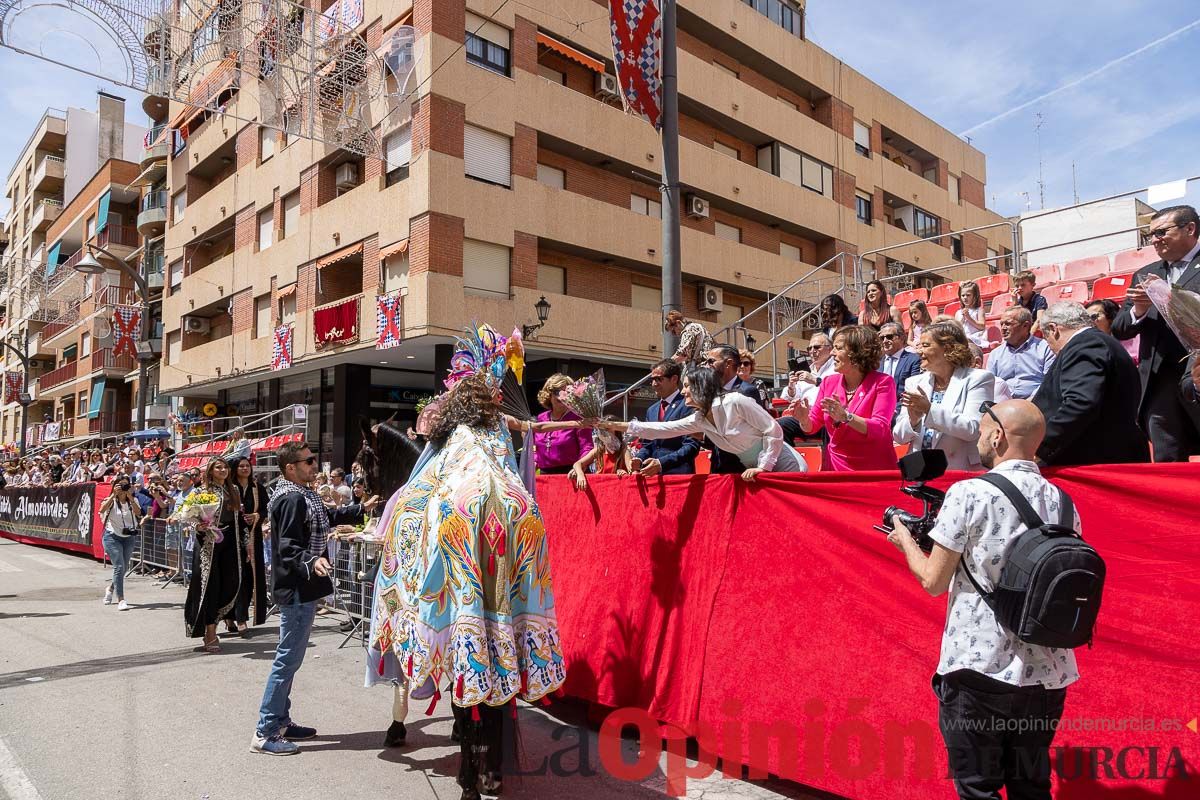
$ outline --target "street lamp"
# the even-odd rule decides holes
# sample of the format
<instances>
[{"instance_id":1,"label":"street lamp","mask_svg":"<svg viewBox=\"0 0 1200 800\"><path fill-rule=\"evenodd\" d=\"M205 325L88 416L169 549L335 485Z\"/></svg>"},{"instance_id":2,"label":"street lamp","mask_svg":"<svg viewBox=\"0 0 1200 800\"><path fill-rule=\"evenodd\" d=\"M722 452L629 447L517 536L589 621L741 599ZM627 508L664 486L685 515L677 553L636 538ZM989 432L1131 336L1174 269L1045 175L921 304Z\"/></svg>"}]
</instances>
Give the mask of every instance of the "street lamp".
<instances>
[{"instance_id":1,"label":"street lamp","mask_svg":"<svg viewBox=\"0 0 1200 800\"><path fill-rule=\"evenodd\" d=\"M22 408L21 421L21 429L19 435L19 447L21 458L26 455L28 417L28 407L32 402L32 397L29 391L29 372L30 368L29 347L29 335L27 327L23 335L13 332L9 337L8 341L0 340L0 344L12 352L21 364L23 372L23 387L18 397L18 401ZM23 348L19 351L13 343L21 344Z\"/></svg>"},{"instance_id":2,"label":"street lamp","mask_svg":"<svg viewBox=\"0 0 1200 800\"><path fill-rule=\"evenodd\" d=\"M746 349L750 351L752 355L755 351L756 340L748 331L745 336Z\"/></svg>"},{"instance_id":3,"label":"street lamp","mask_svg":"<svg viewBox=\"0 0 1200 800\"><path fill-rule=\"evenodd\" d=\"M140 343L136 346L138 365L138 399L137 430L144 430L146 426L146 411L148 396L147 377L148 363L153 357L153 351L150 345L151 321L151 303L148 283L140 272L132 267L124 260L114 255L98 245L86 244L87 251L73 269L78 272L87 275L97 275L106 273L107 268L96 259L92 252L99 252L111 259L124 274L133 280L138 290L142 303Z\"/></svg>"},{"instance_id":4,"label":"street lamp","mask_svg":"<svg viewBox=\"0 0 1200 800\"><path fill-rule=\"evenodd\" d=\"M537 331L545 325L548 320L551 307L551 305L542 295L534 307L539 322L534 325L527 324L522 326L522 337L526 339L532 338Z\"/></svg>"}]
</instances>

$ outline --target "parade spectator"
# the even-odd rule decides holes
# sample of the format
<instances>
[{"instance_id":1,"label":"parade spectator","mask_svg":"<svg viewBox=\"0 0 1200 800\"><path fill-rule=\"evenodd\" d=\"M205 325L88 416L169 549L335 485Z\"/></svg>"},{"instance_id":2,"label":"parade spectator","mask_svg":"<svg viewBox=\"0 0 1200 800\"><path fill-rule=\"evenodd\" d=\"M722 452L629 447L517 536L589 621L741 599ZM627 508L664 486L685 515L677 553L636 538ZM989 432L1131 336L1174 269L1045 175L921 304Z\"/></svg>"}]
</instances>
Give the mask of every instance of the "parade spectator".
<instances>
[{"instance_id":1,"label":"parade spectator","mask_svg":"<svg viewBox=\"0 0 1200 800\"><path fill-rule=\"evenodd\" d=\"M713 370L717 377L722 391L739 393L756 403L760 403L758 391L754 385L742 380L738 375L741 357L737 349L729 345L718 345L709 350L705 357L703 364ZM709 444L713 451L711 463L712 474L737 474L744 472L745 466L735 453L721 450L717 444L710 440Z\"/></svg>"},{"instance_id":2,"label":"parade spectator","mask_svg":"<svg viewBox=\"0 0 1200 800\"><path fill-rule=\"evenodd\" d=\"M753 353L748 349L740 349L739 354L739 364L737 375L741 382L751 384L757 390L760 403L765 409L770 410L770 395L766 384L761 380L755 377L756 359Z\"/></svg>"},{"instance_id":3,"label":"parade spectator","mask_svg":"<svg viewBox=\"0 0 1200 800\"><path fill-rule=\"evenodd\" d=\"M996 377L994 387L994 396L997 403L1013 399L1012 390L1004 379ZM973 368L981 370L985 368L986 358L984 351L976 344L972 341L970 348L974 359Z\"/></svg>"},{"instance_id":4,"label":"parade spectator","mask_svg":"<svg viewBox=\"0 0 1200 800\"><path fill-rule=\"evenodd\" d=\"M1027 399L1035 394L1054 361L1054 354L1044 340L1032 335L1033 317L1027 308L1016 306L1005 309L1001 317L1000 330L1005 342L988 355L987 371L1007 381L1015 399Z\"/></svg>"},{"instance_id":5,"label":"parade spectator","mask_svg":"<svg viewBox=\"0 0 1200 800\"><path fill-rule=\"evenodd\" d=\"M878 370L883 352L877 333L867 326L848 326L837 331L833 338L833 358L836 372L822 380L815 404L802 399L791 409L806 434L825 428L830 438L823 454L823 470L840 471L895 469L897 461L892 441L891 427L896 405L894 379Z\"/></svg>"},{"instance_id":6,"label":"parade spectator","mask_svg":"<svg viewBox=\"0 0 1200 800\"><path fill-rule=\"evenodd\" d=\"M577 463L593 449L592 435L588 429L567 429L535 431L533 435L535 446L535 464L542 474L571 474ZM547 410L537 416L538 423L579 421L579 417L565 405L558 394L573 384L571 378L565 374L557 373L549 377L538 394L538 401Z\"/></svg>"},{"instance_id":7,"label":"parade spectator","mask_svg":"<svg viewBox=\"0 0 1200 800\"><path fill-rule=\"evenodd\" d=\"M48 458L48 465L45 473L44 478L48 477L50 485L59 484L63 482L63 478L65 474L65 467L62 457L56 453L51 453Z\"/></svg>"},{"instance_id":8,"label":"parade spectator","mask_svg":"<svg viewBox=\"0 0 1200 800\"><path fill-rule=\"evenodd\" d=\"M148 492L152 499L147 514L151 519L165 519L173 513L176 501L170 494L164 481L160 475L154 475L149 483Z\"/></svg>"},{"instance_id":9,"label":"parade spectator","mask_svg":"<svg viewBox=\"0 0 1200 800\"><path fill-rule=\"evenodd\" d=\"M902 411L898 414L893 429L895 443L910 445L910 450L939 449L945 451L949 470L978 470L981 463L976 447L982 403L994 401L994 375L971 366L974 360L963 328L955 323L935 323L922 332L920 354L923 373L908 379L901 395Z\"/></svg>"},{"instance_id":10,"label":"parade spectator","mask_svg":"<svg viewBox=\"0 0 1200 800\"><path fill-rule=\"evenodd\" d=\"M1088 304L1086 308L1095 327L1105 334L1112 335L1112 325L1121 308L1119 304L1113 300L1105 298ZM1139 336L1131 339L1118 340L1137 366L1140 361L1138 350L1140 342Z\"/></svg>"},{"instance_id":11,"label":"parade spectator","mask_svg":"<svg viewBox=\"0 0 1200 800\"><path fill-rule=\"evenodd\" d=\"M102 481L111 471L111 467L104 459L103 453L97 450L92 450L89 456L88 465L89 476L91 481Z\"/></svg>"},{"instance_id":12,"label":"parade spectator","mask_svg":"<svg viewBox=\"0 0 1200 800\"><path fill-rule=\"evenodd\" d=\"M932 324L933 321L925 301L914 299L909 304L910 327L908 332L907 349L914 354L918 354L922 334L925 328Z\"/></svg>"},{"instance_id":13,"label":"parade spectator","mask_svg":"<svg viewBox=\"0 0 1200 800\"><path fill-rule=\"evenodd\" d=\"M671 359L682 364L699 364L707 353L714 345L710 335L701 323L694 321L688 322L680 311L672 310L665 316L664 329L676 336L680 336L680 343Z\"/></svg>"},{"instance_id":14,"label":"parade spectator","mask_svg":"<svg viewBox=\"0 0 1200 800\"><path fill-rule=\"evenodd\" d=\"M901 323L901 313L892 306L883 283L878 280L872 280L866 286L864 292L864 298L860 305L858 317L860 324L870 327L878 332L888 323Z\"/></svg>"},{"instance_id":15,"label":"parade spectator","mask_svg":"<svg viewBox=\"0 0 1200 800\"><path fill-rule=\"evenodd\" d=\"M692 436L679 436L674 438L647 440L635 454L635 460L631 466L642 476L647 477L659 474L693 474L695 470L694 462L700 449L700 442ZM658 400L647 410L646 419L651 422L665 422L683 419L692 413L681 394L682 365L670 360L662 360L652 368L650 375L651 386Z\"/></svg>"},{"instance_id":16,"label":"parade spectator","mask_svg":"<svg viewBox=\"0 0 1200 800\"><path fill-rule=\"evenodd\" d=\"M127 480L119 480L114 484L113 491L101 504L99 514L104 521L105 529L102 539L105 551L113 566L112 579L105 590L104 605L110 605L115 597L118 603L118 609L124 611L129 609L124 593L124 578L134 551L142 513L132 494L132 486Z\"/></svg>"},{"instance_id":17,"label":"parade spectator","mask_svg":"<svg viewBox=\"0 0 1200 800\"><path fill-rule=\"evenodd\" d=\"M232 460L233 477L242 501L242 521L245 532L245 545L238 555L243 560L242 579L235 608L230 632L245 635L252 620L254 625L261 625L265 622L269 603L267 596L265 549L263 527L265 522L268 497L266 489L256 477L250 459L246 457L240 457Z\"/></svg>"},{"instance_id":18,"label":"parade spectator","mask_svg":"<svg viewBox=\"0 0 1200 800\"><path fill-rule=\"evenodd\" d=\"M1013 297L1019 307L1029 312L1032 323L1036 323L1040 312L1047 308L1047 301L1043 295L1035 291L1037 278L1033 272L1026 270L1016 274L1014 278L1016 285L1012 292Z\"/></svg>"},{"instance_id":19,"label":"parade spectator","mask_svg":"<svg viewBox=\"0 0 1200 800\"><path fill-rule=\"evenodd\" d=\"M959 299L961 307L954 315L954 320L960 323L963 327L968 339L981 348L988 348L990 343L987 334L986 313L982 303L980 290L978 284L974 281L969 280L961 283L959 289Z\"/></svg>"},{"instance_id":20,"label":"parade spectator","mask_svg":"<svg viewBox=\"0 0 1200 800\"><path fill-rule=\"evenodd\" d=\"M339 467L331 470L329 474L331 488L342 498L338 501L338 505L348 503L352 500L353 494L351 487L346 481L346 477L345 470Z\"/></svg>"},{"instance_id":21,"label":"parade spectator","mask_svg":"<svg viewBox=\"0 0 1200 800\"><path fill-rule=\"evenodd\" d=\"M844 326L858 324L858 318L852 314L844 299L838 294L830 294L822 299L819 309L821 330L831 338L834 332Z\"/></svg>"},{"instance_id":22,"label":"parade spectator","mask_svg":"<svg viewBox=\"0 0 1200 800\"><path fill-rule=\"evenodd\" d=\"M892 322L882 326L879 333L882 355L879 370L892 377L896 387L896 408L899 408L900 395L908 378L921 373L920 357L905 348L905 331L899 323Z\"/></svg>"},{"instance_id":23,"label":"parade spectator","mask_svg":"<svg viewBox=\"0 0 1200 800\"><path fill-rule=\"evenodd\" d=\"M834 372L834 364L832 358L832 339L824 333L815 333L810 339L807 351L810 361L810 370L794 372L789 375L789 383L781 395L790 405L805 396L811 403L815 400L818 388L822 380Z\"/></svg>"}]
</instances>

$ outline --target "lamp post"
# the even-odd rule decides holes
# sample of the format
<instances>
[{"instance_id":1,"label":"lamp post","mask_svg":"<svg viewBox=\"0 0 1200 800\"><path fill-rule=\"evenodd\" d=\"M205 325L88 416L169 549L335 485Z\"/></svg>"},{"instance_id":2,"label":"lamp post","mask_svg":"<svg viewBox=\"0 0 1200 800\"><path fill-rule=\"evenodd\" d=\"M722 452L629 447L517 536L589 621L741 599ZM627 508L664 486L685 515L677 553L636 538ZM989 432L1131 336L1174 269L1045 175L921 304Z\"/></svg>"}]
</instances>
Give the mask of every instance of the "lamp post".
<instances>
[{"instance_id":1,"label":"lamp post","mask_svg":"<svg viewBox=\"0 0 1200 800\"><path fill-rule=\"evenodd\" d=\"M548 320L551 307L551 305L542 295L534 307L539 322L534 325L526 324L522 326L522 337L526 339L532 338L537 331L545 325Z\"/></svg>"},{"instance_id":2,"label":"lamp post","mask_svg":"<svg viewBox=\"0 0 1200 800\"><path fill-rule=\"evenodd\" d=\"M140 343L137 348L138 371L137 430L144 430L146 425L146 411L148 398L147 383L148 362L154 357L149 343L151 330L151 304L149 286L143 275L124 260L114 255L98 245L87 244L88 251L74 267L76 271L86 275L104 274L108 269L98 262L92 252L98 252L113 260L121 272L133 280L138 290L142 303Z\"/></svg>"},{"instance_id":3,"label":"lamp post","mask_svg":"<svg viewBox=\"0 0 1200 800\"><path fill-rule=\"evenodd\" d=\"M21 421L19 436L19 449L21 457L25 457L27 445L28 407L33 400L29 391L29 371L30 367L29 348L29 333L27 327L23 335L13 332L9 337L8 341L0 340L0 344L9 350L21 362L23 373L23 385L18 401L22 408ZM21 343L23 348L19 351L13 343Z\"/></svg>"}]
</instances>

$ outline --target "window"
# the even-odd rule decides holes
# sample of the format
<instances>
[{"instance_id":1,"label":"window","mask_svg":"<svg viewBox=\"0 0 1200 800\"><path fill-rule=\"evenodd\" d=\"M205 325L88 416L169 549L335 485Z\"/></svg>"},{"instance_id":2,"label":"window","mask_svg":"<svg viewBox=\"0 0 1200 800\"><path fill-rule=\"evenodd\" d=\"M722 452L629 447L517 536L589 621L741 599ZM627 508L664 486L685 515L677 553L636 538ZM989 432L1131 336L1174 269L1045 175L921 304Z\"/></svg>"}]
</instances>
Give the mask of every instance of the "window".
<instances>
[{"instance_id":1,"label":"window","mask_svg":"<svg viewBox=\"0 0 1200 800\"><path fill-rule=\"evenodd\" d=\"M299 133L301 125L301 120L298 112L294 107L283 111L284 145L285 148L293 143L300 138Z\"/></svg>"},{"instance_id":2,"label":"window","mask_svg":"<svg viewBox=\"0 0 1200 800\"><path fill-rule=\"evenodd\" d=\"M854 135L855 149L857 153L865 157L870 158L871 154L870 147L870 127L863 123L856 120L854 122Z\"/></svg>"},{"instance_id":3,"label":"window","mask_svg":"<svg viewBox=\"0 0 1200 800\"><path fill-rule=\"evenodd\" d=\"M260 163L268 160L274 156L277 136L277 132L272 128L260 126L259 131L260 159Z\"/></svg>"},{"instance_id":4,"label":"window","mask_svg":"<svg viewBox=\"0 0 1200 800\"><path fill-rule=\"evenodd\" d=\"M180 288L184 274L184 261L180 259L171 263L169 267L169 286L172 293Z\"/></svg>"},{"instance_id":5,"label":"window","mask_svg":"<svg viewBox=\"0 0 1200 800\"><path fill-rule=\"evenodd\" d=\"M565 171L548 165L538 163L537 168L537 178L538 182L556 189L565 189Z\"/></svg>"},{"instance_id":6,"label":"window","mask_svg":"<svg viewBox=\"0 0 1200 800\"><path fill-rule=\"evenodd\" d=\"M464 152L465 174L469 177L506 187L511 187L511 141L509 137L468 124L464 129Z\"/></svg>"},{"instance_id":7,"label":"window","mask_svg":"<svg viewBox=\"0 0 1200 800\"><path fill-rule=\"evenodd\" d=\"M741 229L735 226L729 225L718 221L714 223L715 225L715 234L718 238L735 242L741 242Z\"/></svg>"},{"instance_id":8,"label":"window","mask_svg":"<svg viewBox=\"0 0 1200 800\"><path fill-rule=\"evenodd\" d=\"M988 259L988 265L990 270L994 272L994 271L998 270L997 251L991 248L986 248L986 255Z\"/></svg>"},{"instance_id":9,"label":"window","mask_svg":"<svg viewBox=\"0 0 1200 800\"><path fill-rule=\"evenodd\" d=\"M82 417L88 413L88 393L85 391L79 393L78 398L78 402L76 408L76 416Z\"/></svg>"},{"instance_id":10,"label":"window","mask_svg":"<svg viewBox=\"0 0 1200 800\"><path fill-rule=\"evenodd\" d=\"M271 295L268 293L255 298L254 303L255 327L254 338L262 338L271 334Z\"/></svg>"},{"instance_id":11,"label":"window","mask_svg":"<svg viewBox=\"0 0 1200 800\"><path fill-rule=\"evenodd\" d=\"M186 206L186 191L180 191L172 197L172 224L178 224L184 217Z\"/></svg>"},{"instance_id":12,"label":"window","mask_svg":"<svg viewBox=\"0 0 1200 800\"><path fill-rule=\"evenodd\" d=\"M411 158L411 125L407 125L390 136L385 140L386 164L386 185L390 186L408 177Z\"/></svg>"},{"instance_id":13,"label":"window","mask_svg":"<svg viewBox=\"0 0 1200 800\"><path fill-rule=\"evenodd\" d=\"M636 284L632 284L632 293L631 304L633 308L657 312L661 312L662 308L661 292L660 288Z\"/></svg>"},{"instance_id":14,"label":"window","mask_svg":"<svg viewBox=\"0 0 1200 800\"><path fill-rule=\"evenodd\" d=\"M785 258L799 262L803 260L801 248L790 244L781 242L780 247L780 255Z\"/></svg>"},{"instance_id":15,"label":"window","mask_svg":"<svg viewBox=\"0 0 1200 800\"><path fill-rule=\"evenodd\" d=\"M177 366L181 363L182 342L182 331L174 331L169 334L167 338L167 364Z\"/></svg>"},{"instance_id":16,"label":"window","mask_svg":"<svg viewBox=\"0 0 1200 800\"><path fill-rule=\"evenodd\" d=\"M566 275L565 268L557 266L542 264L538 264L537 288L541 292L552 293L562 295L566 294Z\"/></svg>"},{"instance_id":17,"label":"window","mask_svg":"<svg viewBox=\"0 0 1200 800\"><path fill-rule=\"evenodd\" d=\"M640 214L660 219L662 218L662 207L661 202L649 199L635 194L631 194L630 206L631 210Z\"/></svg>"},{"instance_id":18,"label":"window","mask_svg":"<svg viewBox=\"0 0 1200 800\"><path fill-rule=\"evenodd\" d=\"M959 182L959 177L952 175L948 175L948 190L951 203L956 205L960 205Z\"/></svg>"},{"instance_id":19,"label":"window","mask_svg":"<svg viewBox=\"0 0 1200 800\"><path fill-rule=\"evenodd\" d=\"M796 185L804 187L821 194L829 199L833 199L833 175L832 168L794 149L777 142L760 147L758 151L758 167Z\"/></svg>"},{"instance_id":20,"label":"window","mask_svg":"<svg viewBox=\"0 0 1200 800\"><path fill-rule=\"evenodd\" d=\"M468 12L466 16L466 57L468 62L505 76L509 76L510 49L511 33L505 28Z\"/></svg>"},{"instance_id":21,"label":"window","mask_svg":"<svg viewBox=\"0 0 1200 800\"><path fill-rule=\"evenodd\" d=\"M873 224L873 196L861 191L856 191L856 211L858 221L869 226Z\"/></svg>"},{"instance_id":22,"label":"window","mask_svg":"<svg viewBox=\"0 0 1200 800\"><path fill-rule=\"evenodd\" d=\"M801 157L801 186L825 195L827 184L832 185L832 168L825 167L820 162L805 155Z\"/></svg>"},{"instance_id":23,"label":"window","mask_svg":"<svg viewBox=\"0 0 1200 800\"><path fill-rule=\"evenodd\" d=\"M923 178L932 183L937 183L937 167L934 165L923 170L922 174Z\"/></svg>"},{"instance_id":24,"label":"window","mask_svg":"<svg viewBox=\"0 0 1200 800\"><path fill-rule=\"evenodd\" d=\"M736 79L740 77L737 71L718 62L714 61L711 64L720 71Z\"/></svg>"},{"instance_id":25,"label":"window","mask_svg":"<svg viewBox=\"0 0 1200 800\"><path fill-rule=\"evenodd\" d=\"M955 261L963 261L963 240L961 236L957 235L951 237L951 244L952 256Z\"/></svg>"},{"instance_id":26,"label":"window","mask_svg":"<svg viewBox=\"0 0 1200 800\"><path fill-rule=\"evenodd\" d=\"M799 113L800 107L793 101L782 96L777 96L777 99L782 103L790 107Z\"/></svg>"},{"instance_id":27,"label":"window","mask_svg":"<svg viewBox=\"0 0 1200 800\"><path fill-rule=\"evenodd\" d=\"M510 248L500 245L466 238L464 242L463 273L464 292L501 299L508 299L510 295Z\"/></svg>"},{"instance_id":28,"label":"window","mask_svg":"<svg viewBox=\"0 0 1200 800\"><path fill-rule=\"evenodd\" d=\"M280 301L279 320L280 325L294 324L296 317L296 292L294 290Z\"/></svg>"},{"instance_id":29,"label":"window","mask_svg":"<svg viewBox=\"0 0 1200 800\"><path fill-rule=\"evenodd\" d=\"M778 26L800 38L804 38L804 10L802 6L797 6L787 0L742 0L746 4Z\"/></svg>"},{"instance_id":30,"label":"window","mask_svg":"<svg viewBox=\"0 0 1200 800\"><path fill-rule=\"evenodd\" d=\"M940 232L940 218L932 215L918 208L914 208L914 233L917 238L926 238L937 236Z\"/></svg>"},{"instance_id":31,"label":"window","mask_svg":"<svg viewBox=\"0 0 1200 800\"><path fill-rule=\"evenodd\" d=\"M97 219L95 216L90 216L86 222L86 239L90 240L95 237Z\"/></svg>"},{"instance_id":32,"label":"window","mask_svg":"<svg viewBox=\"0 0 1200 800\"><path fill-rule=\"evenodd\" d=\"M280 238L285 239L295 234L298 229L300 218L300 191L295 191L283 199L282 203L283 211L283 224Z\"/></svg>"},{"instance_id":33,"label":"window","mask_svg":"<svg viewBox=\"0 0 1200 800\"><path fill-rule=\"evenodd\" d=\"M566 85L566 74L548 66L539 64L538 71L540 76L560 85Z\"/></svg>"},{"instance_id":34,"label":"window","mask_svg":"<svg viewBox=\"0 0 1200 800\"><path fill-rule=\"evenodd\" d=\"M80 356L87 356L91 354L92 342L92 338L90 333L85 332L81 334L80 343Z\"/></svg>"},{"instance_id":35,"label":"window","mask_svg":"<svg viewBox=\"0 0 1200 800\"><path fill-rule=\"evenodd\" d=\"M259 251L266 250L271 246L273 241L274 215L273 206L266 209L258 214L258 241Z\"/></svg>"},{"instance_id":36,"label":"window","mask_svg":"<svg viewBox=\"0 0 1200 800\"><path fill-rule=\"evenodd\" d=\"M399 291L403 294L407 294L410 266L409 255L407 251L404 253L388 257L385 262L384 279L384 287L385 293Z\"/></svg>"},{"instance_id":37,"label":"window","mask_svg":"<svg viewBox=\"0 0 1200 800\"><path fill-rule=\"evenodd\" d=\"M740 160L740 152L735 148L718 141L714 141L713 148L715 151L722 154L733 158L736 160Z\"/></svg>"}]
</instances>

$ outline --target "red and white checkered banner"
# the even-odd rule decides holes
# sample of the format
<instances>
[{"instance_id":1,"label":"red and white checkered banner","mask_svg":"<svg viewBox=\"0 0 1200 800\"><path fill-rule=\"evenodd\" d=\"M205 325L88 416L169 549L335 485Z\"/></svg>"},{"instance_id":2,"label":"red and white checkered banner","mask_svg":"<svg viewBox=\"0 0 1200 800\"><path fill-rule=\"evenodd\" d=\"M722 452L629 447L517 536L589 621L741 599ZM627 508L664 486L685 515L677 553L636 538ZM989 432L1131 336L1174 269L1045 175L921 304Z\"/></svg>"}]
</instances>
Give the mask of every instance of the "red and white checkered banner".
<instances>
[{"instance_id":1,"label":"red and white checkered banner","mask_svg":"<svg viewBox=\"0 0 1200 800\"><path fill-rule=\"evenodd\" d=\"M291 368L293 360L293 330L291 325L284 325L276 328L273 335L272 370L278 370Z\"/></svg>"},{"instance_id":2,"label":"red and white checkered banner","mask_svg":"<svg viewBox=\"0 0 1200 800\"><path fill-rule=\"evenodd\" d=\"M402 343L402 296L398 291L391 294L379 296L377 300L377 349L386 349L398 346Z\"/></svg>"},{"instance_id":3,"label":"red and white checkered banner","mask_svg":"<svg viewBox=\"0 0 1200 800\"><path fill-rule=\"evenodd\" d=\"M662 95L662 24L660 0L609 0L611 31L617 75L625 108L649 122L655 129L661 129Z\"/></svg>"},{"instance_id":4,"label":"red and white checkered banner","mask_svg":"<svg viewBox=\"0 0 1200 800\"><path fill-rule=\"evenodd\" d=\"M24 383L24 376L22 371L8 371L4 373L3 396L3 403L18 402Z\"/></svg>"},{"instance_id":5,"label":"red and white checkered banner","mask_svg":"<svg viewBox=\"0 0 1200 800\"><path fill-rule=\"evenodd\" d=\"M112 351L114 356L128 355L136 358L137 352L136 345L140 335L142 312L140 307L120 305L114 308L112 323L113 333L113 344Z\"/></svg>"}]
</instances>

